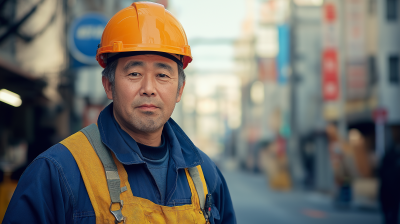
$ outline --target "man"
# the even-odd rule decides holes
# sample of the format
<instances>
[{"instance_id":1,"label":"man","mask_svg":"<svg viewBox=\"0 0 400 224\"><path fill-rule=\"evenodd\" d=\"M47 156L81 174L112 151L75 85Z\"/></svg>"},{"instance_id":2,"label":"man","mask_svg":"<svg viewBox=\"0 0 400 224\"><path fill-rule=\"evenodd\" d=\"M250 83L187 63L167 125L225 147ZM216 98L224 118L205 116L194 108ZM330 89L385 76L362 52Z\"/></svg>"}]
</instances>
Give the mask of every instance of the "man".
<instances>
[{"instance_id":1,"label":"man","mask_svg":"<svg viewBox=\"0 0 400 224\"><path fill-rule=\"evenodd\" d=\"M236 223L236 219L227 185L221 173L212 161L194 145L174 121L170 118L176 103L180 101L185 84L185 75L183 70L192 59L184 30L178 21L161 5L147 2L137 2L119 12L110 20L105 29L98 49L96 58L104 69L102 80L107 97L114 101L100 113L97 124L89 126L52 147L36 158L23 174L7 210L3 223Z\"/></svg>"}]
</instances>

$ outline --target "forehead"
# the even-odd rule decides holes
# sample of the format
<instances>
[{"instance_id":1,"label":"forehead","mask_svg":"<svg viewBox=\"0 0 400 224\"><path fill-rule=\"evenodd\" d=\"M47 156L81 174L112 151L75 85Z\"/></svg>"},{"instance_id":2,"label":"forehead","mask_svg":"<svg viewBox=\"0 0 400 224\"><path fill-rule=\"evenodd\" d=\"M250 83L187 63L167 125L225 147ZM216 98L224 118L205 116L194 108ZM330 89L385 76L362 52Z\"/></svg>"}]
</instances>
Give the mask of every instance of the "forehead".
<instances>
[{"instance_id":1,"label":"forehead","mask_svg":"<svg viewBox=\"0 0 400 224\"><path fill-rule=\"evenodd\" d=\"M138 55L120 58L119 61L118 66L122 67L122 68L132 61L138 61L143 62L143 65L146 66L154 66L158 63L163 63L169 65L174 69L177 69L177 63L172 60L158 55L146 54L144 55Z\"/></svg>"}]
</instances>

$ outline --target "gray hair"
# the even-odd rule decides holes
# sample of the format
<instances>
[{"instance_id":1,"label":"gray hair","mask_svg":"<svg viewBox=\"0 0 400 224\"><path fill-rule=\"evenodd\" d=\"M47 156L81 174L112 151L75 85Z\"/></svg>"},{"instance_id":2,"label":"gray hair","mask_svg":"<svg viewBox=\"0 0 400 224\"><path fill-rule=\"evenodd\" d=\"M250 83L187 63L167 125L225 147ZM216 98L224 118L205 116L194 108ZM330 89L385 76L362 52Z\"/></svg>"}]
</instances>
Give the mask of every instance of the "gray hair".
<instances>
[{"instance_id":1,"label":"gray hair","mask_svg":"<svg viewBox=\"0 0 400 224\"><path fill-rule=\"evenodd\" d=\"M118 60L115 60L109 64L108 63L102 72L102 76L106 77L111 83L113 88L114 88L115 76L115 72L118 64ZM185 81L186 77L184 70L182 66L178 64L178 89L178 93L182 86Z\"/></svg>"}]
</instances>

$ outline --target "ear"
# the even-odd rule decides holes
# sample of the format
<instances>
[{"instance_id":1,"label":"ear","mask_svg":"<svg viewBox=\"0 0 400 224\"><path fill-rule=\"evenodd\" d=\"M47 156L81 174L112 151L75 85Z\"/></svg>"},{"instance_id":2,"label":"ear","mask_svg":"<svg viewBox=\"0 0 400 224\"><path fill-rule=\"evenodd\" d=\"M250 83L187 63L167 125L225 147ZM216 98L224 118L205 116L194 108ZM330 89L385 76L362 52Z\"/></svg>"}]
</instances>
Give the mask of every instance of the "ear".
<instances>
[{"instance_id":1,"label":"ear","mask_svg":"<svg viewBox=\"0 0 400 224\"><path fill-rule=\"evenodd\" d=\"M185 81L184 81L179 91L176 101L176 103L180 102L182 94L183 94L183 92L185 85Z\"/></svg>"},{"instance_id":2,"label":"ear","mask_svg":"<svg viewBox=\"0 0 400 224\"><path fill-rule=\"evenodd\" d=\"M113 100L112 87L112 83L104 76L102 76L102 83L108 99Z\"/></svg>"}]
</instances>

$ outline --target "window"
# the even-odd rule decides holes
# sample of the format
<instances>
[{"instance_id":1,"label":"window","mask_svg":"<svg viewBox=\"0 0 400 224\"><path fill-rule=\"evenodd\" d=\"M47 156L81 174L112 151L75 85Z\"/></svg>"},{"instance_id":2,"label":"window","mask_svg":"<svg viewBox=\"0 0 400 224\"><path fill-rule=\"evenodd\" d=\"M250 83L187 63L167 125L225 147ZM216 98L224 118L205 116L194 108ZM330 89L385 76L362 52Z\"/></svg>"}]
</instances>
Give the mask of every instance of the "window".
<instances>
[{"instance_id":1,"label":"window","mask_svg":"<svg viewBox=\"0 0 400 224\"><path fill-rule=\"evenodd\" d=\"M400 79L400 73L399 75L400 70L399 65L399 56L397 55L393 55L389 57L389 65L388 70L389 68L389 82L395 84L399 83Z\"/></svg>"},{"instance_id":2,"label":"window","mask_svg":"<svg viewBox=\"0 0 400 224\"><path fill-rule=\"evenodd\" d=\"M398 0L386 0L386 12L387 20L389 21L393 21L397 20L398 14Z\"/></svg>"},{"instance_id":3,"label":"window","mask_svg":"<svg viewBox=\"0 0 400 224\"><path fill-rule=\"evenodd\" d=\"M368 61L368 66L369 72L368 70L369 78L369 84L372 85L376 84L378 80L376 65L376 60L374 56L369 56Z\"/></svg>"}]
</instances>

